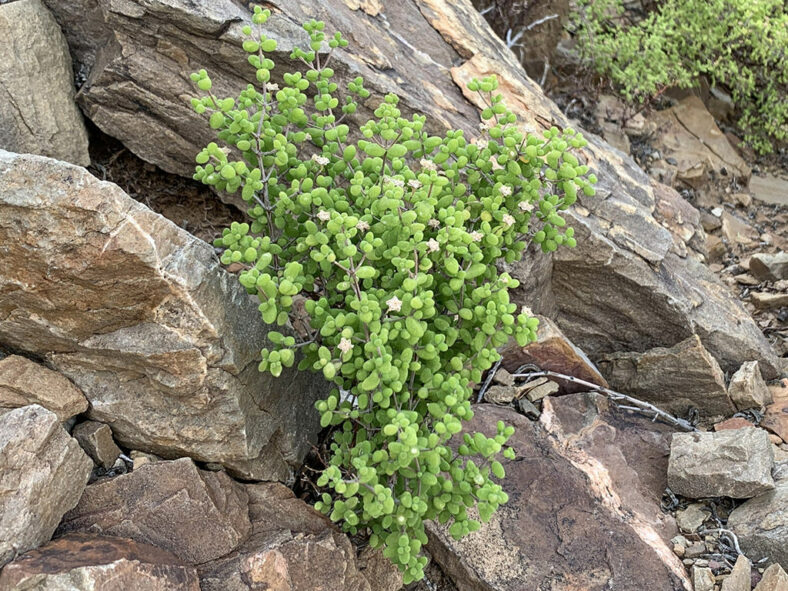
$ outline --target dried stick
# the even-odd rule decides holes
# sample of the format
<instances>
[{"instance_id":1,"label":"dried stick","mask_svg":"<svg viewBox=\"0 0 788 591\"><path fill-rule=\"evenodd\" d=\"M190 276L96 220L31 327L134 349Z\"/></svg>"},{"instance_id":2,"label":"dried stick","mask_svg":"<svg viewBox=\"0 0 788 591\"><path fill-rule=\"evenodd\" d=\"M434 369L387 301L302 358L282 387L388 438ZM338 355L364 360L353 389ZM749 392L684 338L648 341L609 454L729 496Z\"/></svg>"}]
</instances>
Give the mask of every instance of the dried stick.
<instances>
[{"instance_id":1,"label":"dried stick","mask_svg":"<svg viewBox=\"0 0 788 591\"><path fill-rule=\"evenodd\" d=\"M672 425L688 431L697 431L697 428L688 421L674 416L649 403L572 376L551 371L542 370L535 366L523 366L511 377L518 378L529 378L548 377L563 380L580 385L592 391L605 395L620 408L643 413L647 415L653 415L652 421L660 419ZM536 370L525 373L520 372L532 367ZM625 402L626 405L619 404Z\"/></svg>"}]
</instances>

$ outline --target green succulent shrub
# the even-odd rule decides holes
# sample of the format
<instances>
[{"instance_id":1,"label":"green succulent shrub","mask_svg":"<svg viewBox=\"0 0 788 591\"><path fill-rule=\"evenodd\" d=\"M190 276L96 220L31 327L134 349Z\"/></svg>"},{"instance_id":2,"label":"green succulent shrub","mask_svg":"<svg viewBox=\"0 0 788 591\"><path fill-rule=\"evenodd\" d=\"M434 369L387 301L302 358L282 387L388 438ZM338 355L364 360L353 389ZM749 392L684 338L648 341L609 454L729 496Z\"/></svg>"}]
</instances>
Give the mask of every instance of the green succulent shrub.
<instances>
[{"instance_id":1,"label":"green succulent shrub","mask_svg":"<svg viewBox=\"0 0 788 591\"><path fill-rule=\"evenodd\" d=\"M482 115L483 137L471 144L462 131L448 131L441 137L425 132L425 116L401 117L397 96L387 95L375 110L373 119L354 129L343 121L357 111L357 100L370 96L360 77L350 82L341 101L330 65L332 53L348 43L339 33L327 38L322 21L305 23L310 48L293 50L289 57L306 70L283 74L281 88L271 82L276 41L246 26L243 46L260 86L245 88L237 98L217 98L205 70L191 76L204 95L191 101L196 112L206 114L219 139L198 153L195 178L222 191L239 192L248 205L249 222L234 222L216 242L223 262L244 264L238 280L259 299L263 322L285 326L300 307L308 315L310 335L297 340L292 330L268 333L273 348L263 350L259 369L277 376L303 352L298 368L319 371L337 387L317 405L323 427L332 427L329 463L316 483L326 491L317 507L349 532L368 531L371 542L404 571L405 582L423 577L424 520L450 522L450 533L458 538L480 527L469 508L484 522L508 497L494 478L504 478L500 456L515 457L505 444L514 431L500 423L493 437L467 432L450 448L449 441L472 416L472 386L499 357L496 349L513 337L522 345L536 338L537 320L511 302L508 294L519 282L496 268L497 261L517 261L531 240L547 251L576 243L560 212L572 205L579 190L591 196L594 178L571 152L586 142L572 130L551 129L541 137L521 133L496 91L497 79L474 80L469 86L488 100ZM264 24L270 13L256 7L253 23Z\"/></svg>"},{"instance_id":2,"label":"green succulent shrub","mask_svg":"<svg viewBox=\"0 0 788 591\"><path fill-rule=\"evenodd\" d=\"M763 153L772 152L775 141L784 142L788 136L788 12L784 0L663 0L641 21L627 24L622 17L624 13L623 0L579 0L571 25L575 31L581 53L594 63L597 70L614 84L628 100L641 102L669 87L689 88L697 85L700 77L705 75L712 85L729 88L734 103L740 113L739 126L754 149Z\"/></svg>"}]
</instances>

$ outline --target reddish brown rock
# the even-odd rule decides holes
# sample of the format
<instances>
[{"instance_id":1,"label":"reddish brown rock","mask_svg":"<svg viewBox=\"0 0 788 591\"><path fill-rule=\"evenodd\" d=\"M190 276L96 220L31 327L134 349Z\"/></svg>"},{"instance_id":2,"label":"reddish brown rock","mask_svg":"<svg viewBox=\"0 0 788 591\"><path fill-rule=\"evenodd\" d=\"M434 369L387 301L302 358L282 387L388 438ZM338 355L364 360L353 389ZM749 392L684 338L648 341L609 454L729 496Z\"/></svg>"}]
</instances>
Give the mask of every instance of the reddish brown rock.
<instances>
[{"instance_id":1,"label":"reddish brown rock","mask_svg":"<svg viewBox=\"0 0 788 591\"><path fill-rule=\"evenodd\" d=\"M756 427L753 423L741 417L733 417L720 422L714 425L714 430L717 431L746 428L749 427Z\"/></svg>"},{"instance_id":2,"label":"reddish brown rock","mask_svg":"<svg viewBox=\"0 0 788 591\"><path fill-rule=\"evenodd\" d=\"M579 378L604 387L608 385L604 378L582 350L575 346L563 333L553 321L546 317L539 315L539 326L537 334L537 341L522 348L513 343L502 352L504 360L502 365L508 372L514 372L521 366L525 364L533 364L544 370L552 371ZM565 382L561 384L561 393L569 393L587 390L587 387Z\"/></svg>"},{"instance_id":3,"label":"reddish brown rock","mask_svg":"<svg viewBox=\"0 0 788 591\"><path fill-rule=\"evenodd\" d=\"M37 591L153 591L200 591L199 580L195 569L186 565L172 554L156 547L121 538L83 534L70 534L23 555L0 571L0 588L4 591L19 591L33 589Z\"/></svg>"},{"instance_id":4,"label":"reddish brown rock","mask_svg":"<svg viewBox=\"0 0 788 591\"><path fill-rule=\"evenodd\" d=\"M77 531L125 537L144 543L148 543L169 551L188 563L203 563L227 554L240 545L249 535L251 528L248 511L248 495L242 486L236 483L223 472L210 472L199 470L190 459L175 460L147 464L131 473L93 484L87 487L78 505L65 516L58 531L62 533Z\"/></svg>"},{"instance_id":5,"label":"reddish brown rock","mask_svg":"<svg viewBox=\"0 0 788 591\"><path fill-rule=\"evenodd\" d=\"M38 404L56 414L61 422L88 410L88 402L80 390L64 376L26 358L16 355L11 355L0 360L0 408L15 408L32 404Z\"/></svg>"},{"instance_id":6,"label":"reddish brown rock","mask_svg":"<svg viewBox=\"0 0 788 591\"><path fill-rule=\"evenodd\" d=\"M76 426L71 434L78 442L83 449L93 460L96 465L106 469L111 468L119 456L121 451L115 443L112 434L112 430L108 425L92 421L87 421Z\"/></svg>"},{"instance_id":7,"label":"reddish brown rock","mask_svg":"<svg viewBox=\"0 0 788 591\"><path fill-rule=\"evenodd\" d=\"M774 396L774 402L767 407L763 418L760 424L765 428L781 437L784 441L788 441L788 393L785 388L778 389L776 388L771 390Z\"/></svg>"},{"instance_id":8,"label":"reddish brown rock","mask_svg":"<svg viewBox=\"0 0 788 591\"><path fill-rule=\"evenodd\" d=\"M469 429L494 434L498 419L517 428L511 442L518 458L504 465L508 475L502 484L511 498L481 529L458 542L452 539L443 527L429 524L431 554L462 591L515 591L543 589L564 589L642 591L647 580L650 588L666 591L687 591L690 587L683 566L672 552L669 540L677 532L671 517L660 512L659 500L665 485L666 449L666 430L643 419L600 414L596 397L579 394L546 400L541 421L535 424L507 409L479 404Z\"/></svg>"},{"instance_id":9,"label":"reddish brown rock","mask_svg":"<svg viewBox=\"0 0 788 591\"><path fill-rule=\"evenodd\" d=\"M788 587L788 575L782 567L778 564L773 564L764 571L763 576L754 591L785 591Z\"/></svg>"}]
</instances>

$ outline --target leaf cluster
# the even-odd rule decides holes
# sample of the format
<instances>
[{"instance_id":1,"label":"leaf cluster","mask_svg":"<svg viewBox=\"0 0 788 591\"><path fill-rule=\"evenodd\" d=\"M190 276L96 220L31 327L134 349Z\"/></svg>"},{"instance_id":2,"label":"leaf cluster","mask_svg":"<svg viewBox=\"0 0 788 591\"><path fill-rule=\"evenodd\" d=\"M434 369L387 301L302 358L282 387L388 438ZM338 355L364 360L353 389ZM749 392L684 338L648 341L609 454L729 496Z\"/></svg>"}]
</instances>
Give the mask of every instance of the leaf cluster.
<instances>
[{"instance_id":1,"label":"leaf cluster","mask_svg":"<svg viewBox=\"0 0 788 591\"><path fill-rule=\"evenodd\" d=\"M353 127L349 118L369 95L360 77L350 81L341 94L330 64L334 52L348 44L341 34L326 36L323 22L307 22L308 49L294 49L289 57L304 69L283 74L281 87L271 82L276 41L248 26L243 46L258 81L233 98L215 97L207 72L196 72L192 80L206 94L193 100L195 110L206 115L218 138L198 154L195 178L222 191L239 192L248 206L249 222L234 222L217 241L223 263L241 263L240 283L258 298L263 322L286 327L301 309L308 316L309 334L298 341L291 330L269 332L271 347L263 350L259 369L277 375L292 365L319 372L336 387L316 405L323 427L332 428L330 463L317 482L325 491L317 507L350 532L369 531L372 543L403 570L406 582L423 577L426 519L447 523L457 539L480 527L467 510L473 506L483 522L508 498L497 481L505 476L500 456L515 457L506 444L514 430L499 423L495 436L462 432L462 423L472 418L472 386L500 358L496 349L513 338L523 345L535 339L538 320L510 301L509 293L519 282L496 267L498 261L516 262L532 240L547 252L575 245L574 233L561 214L583 193L592 196L595 178L573 152L587 143L577 132L553 128L540 137L520 132L498 93L496 77L471 81L470 88L484 97L487 106L482 113L482 136L471 143L459 129L430 136L422 115L403 118L396 95L387 95L374 111L374 119ZM270 12L256 8L254 22L263 26Z\"/></svg>"}]
</instances>

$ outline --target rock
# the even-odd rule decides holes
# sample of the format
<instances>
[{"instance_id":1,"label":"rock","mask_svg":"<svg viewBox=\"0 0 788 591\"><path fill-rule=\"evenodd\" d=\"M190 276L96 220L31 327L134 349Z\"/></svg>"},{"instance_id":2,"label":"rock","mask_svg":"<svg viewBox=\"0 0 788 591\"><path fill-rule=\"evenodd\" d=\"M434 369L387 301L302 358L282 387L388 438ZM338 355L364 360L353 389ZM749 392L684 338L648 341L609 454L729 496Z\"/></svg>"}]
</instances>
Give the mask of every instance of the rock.
<instances>
[{"instance_id":1,"label":"rock","mask_svg":"<svg viewBox=\"0 0 788 591\"><path fill-rule=\"evenodd\" d=\"M444 528L433 523L428 524L429 545L433 558L462 591L517 591L543 588L564 589L642 591L645 579L654 590L677 591L690 588L683 566L673 553L670 539L676 532L672 518L659 510L659 500L665 485L666 430L645 420L620 419L602 410L605 399L591 395L577 394L545 399L541 422L533 423L508 409L479 404L467 430L494 433L499 419L517 429L510 442L519 458L506 464L507 478L502 483L510 498L480 530L456 542Z\"/></svg>"},{"instance_id":2,"label":"rock","mask_svg":"<svg viewBox=\"0 0 788 591\"><path fill-rule=\"evenodd\" d=\"M737 372L732 377L728 389L728 394L738 409L743 410L752 408L756 408L760 409L772 402L771 392L762 377L756 360L751 362L745 362Z\"/></svg>"},{"instance_id":3,"label":"rock","mask_svg":"<svg viewBox=\"0 0 788 591\"><path fill-rule=\"evenodd\" d=\"M496 404L509 404L518 396L518 389L512 386L492 385L484 392L484 399L488 402Z\"/></svg>"},{"instance_id":4,"label":"rock","mask_svg":"<svg viewBox=\"0 0 788 591\"><path fill-rule=\"evenodd\" d=\"M719 365L712 355L706 350L698 336L692 336L670 348L654 348L643 353L623 352L606 355L599 362L599 367L613 389L652 403L664 410L683 416L692 408L697 408L703 416L728 416L735 410L726 392L724 375Z\"/></svg>"},{"instance_id":5,"label":"rock","mask_svg":"<svg viewBox=\"0 0 788 591\"><path fill-rule=\"evenodd\" d=\"M753 175L750 180L749 185L749 189L754 198L765 203L777 205L788 206L788 179L778 177L770 175Z\"/></svg>"},{"instance_id":6,"label":"rock","mask_svg":"<svg viewBox=\"0 0 788 591\"><path fill-rule=\"evenodd\" d=\"M522 398L517 401L517 407L518 411L529 419L534 421L539 419L540 413L539 409L535 405L525 398Z\"/></svg>"},{"instance_id":7,"label":"rock","mask_svg":"<svg viewBox=\"0 0 788 591\"><path fill-rule=\"evenodd\" d=\"M0 416L0 510L0 567L18 555L36 547L50 539L63 515L77 504L88 480L92 467L92 462L62 427L56 415L40 406L31 405L6 412Z\"/></svg>"},{"instance_id":8,"label":"rock","mask_svg":"<svg viewBox=\"0 0 788 591\"><path fill-rule=\"evenodd\" d=\"M767 380L776 375L775 357L763 335L736 298L700 262L671 253L675 238L654 219L655 197L648 177L631 159L613 151L599 138L589 135L590 143L584 155L600 181L594 198L582 198L568 222L575 226L578 249L563 249L553 257L527 258L513 275L529 280L517 293L517 303L527 303L539 312L556 313L559 326L592 360L605 353L673 345L696 332L727 372L749 359L765 360L762 369ZM140 0L46 0L66 34L80 67L87 69L90 78L80 91L79 102L93 122L136 154L166 170L191 177L196 152L214 137L203 119L192 112L186 99L195 93L186 73L203 66L210 72L216 87L230 93L247 85L246 55L239 46L240 31L250 14L234 0L153 3ZM387 19L369 17L363 10L352 11L343 0L329 0L323 3L278 3L263 31L280 43L272 59L283 64L294 46L304 44L306 34L295 24L320 14L328 30L341 30L353 38L353 51L335 54L340 87L351 77L362 75L373 97L398 91L402 113L424 112L429 130L462 129L470 139L478 134L480 98L465 87L469 79L496 73L502 82L498 90L526 130L540 132L554 125L565 128L571 123L526 75L507 45L495 36L469 1L420 0L418 4L387 3ZM377 104L361 105L353 121L366 121ZM400 51L403 39L419 39L419 51ZM633 300L642 304L633 310Z\"/></svg>"},{"instance_id":9,"label":"rock","mask_svg":"<svg viewBox=\"0 0 788 591\"><path fill-rule=\"evenodd\" d=\"M14 408L34 404L38 404L56 414L61 422L86 411L88 407L88 402L80 390L64 376L41 365L18 355L10 355L0 360L0 408Z\"/></svg>"},{"instance_id":10,"label":"rock","mask_svg":"<svg viewBox=\"0 0 788 591\"><path fill-rule=\"evenodd\" d=\"M723 581L721 591L751 591L751 565L749 560L744 554L739 555L731 572Z\"/></svg>"},{"instance_id":11,"label":"rock","mask_svg":"<svg viewBox=\"0 0 788 591\"><path fill-rule=\"evenodd\" d=\"M730 247L735 249L741 246L750 247L755 245L759 239L759 235L757 230L739 218L726 211L722 215L722 233Z\"/></svg>"},{"instance_id":12,"label":"rock","mask_svg":"<svg viewBox=\"0 0 788 591\"><path fill-rule=\"evenodd\" d=\"M144 465L153 462L161 461L161 458L153 454L150 454L145 452L141 452L137 450L132 450L129 455L133 463L133 470L136 470L140 468Z\"/></svg>"},{"instance_id":13,"label":"rock","mask_svg":"<svg viewBox=\"0 0 788 591\"><path fill-rule=\"evenodd\" d=\"M93 460L96 465L106 469L111 468L120 455L121 451L115 443L112 434L112 430L108 425L92 421L87 421L76 426L71 434L78 442L82 448Z\"/></svg>"},{"instance_id":14,"label":"rock","mask_svg":"<svg viewBox=\"0 0 788 591\"><path fill-rule=\"evenodd\" d=\"M278 380L257 370L259 351L267 341L256 303L234 277L224 272L211 247L132 199L114 185L98 180L83 169L42 157L15 155L0 151L0 243L4 245L0 278L0 343L39 355L46 355L51 365L71 379L90 401L89 418L109 424L120 445L172 458L186 455L204 462L220 462L242 477L260 479L283 479L299 464L320 427L312 403L323 393L324 383L309 372L288 371Z\"/></svg>"},{"instance_id":15,"label":"rock","mask_svg":"<svg viewBox=\"0 0 788 591\"><path fill-rule=\"evenodd\" d=\"M760 425L779 436L785 441L788 441L788 392L783 388L779 390L776 389L771 391L778 393L774 398L774 402L767 407L763 418Z\"/></svg>"},{"instance_id":16,"label":"rock","mask_svg":"<svg viewBox=\"0 0 788 591\"><path fill-rule=\"evenodd\" d=\"M327 519L293 495L292 491L276 483L245 486L250 499L249 512L253 534L238 549L227 555L199 566L202 591L255 591L262 589L297 591L327 590L371 591L370 581L358 570L355 552L346 536L337 532ZM387 565L378 563L369 574L375 573L386 578L391 576L390 572L383 573ZM389 561L388 571L394 568ZM384 585L375 589L387 589Z\"/></svg>"},{"instance_id":17,"label":"rock","mask_svg":"<svg viewBox=\"0 0 788 591\"><path fill-rule=\"evenodd\" d=\"M788 252L781 251L775 254L757 253L751 256L750 261L749 269L752 274L759 279L765 281L775 281L788 279Z\"/></svg>"},{"instance_id":18,"label":"rock","mask_svg":"<svg viewBox=\"0 0 788 591\"><path fill-rule=\"evenodd\" d=\"M696 532L710 515L710 511L702 504L694 503L683 509L676 512L676 522L680 530L687 532Z\"/></svg>"},{"instance_id":19,"label":"rock","mask_svg":"<svg viewBox=\"0 0 788 591\"><path fill-rule=\"evenodd\" d=\"M754 591L783 591L788 588L788 575L782 567L777 564L773 564L764 571L763 576L761 580L756 587Z\"/></svg>"},{"instance_id":20,"label":"rock","mask_svg":"<svg viewBox=\"0 0 788 591\"><path fill-rule=\"evenodd\" d=\"M774 461L771 443L766 432L760 429L740 429L714 432L677 433L673 435L668 470L668 485L674 493L691 498L702 498L724 496L735 498L750 498L775 488L771 473Z\"/></svg>"},{"instance_id":21,"label":"rock","mask_svg":"<svg viewBox=\"0 0 788 591\"><path fill-rule=\"evenodd\" d=\"M701 556L707 553L706 545L702 542L691 542L687 547L684 555L685 559L696 559ZM696 564L698 560L693 560L693 563Z\"/></svg>"},{"instance_id":22,"label":"rock","mask_svg":"<svg viewBox=\"0 0 788 591\"><path fill-rule=\"evenodd\" d=\"M713 573L711 569L707 567L694 566L692 570L693 591L714 591L715 583L716 581Z\"/></svg>"},{"instance_id":23,"label":"rock","mask_svg":"<svg viewBox=\"0 0 788 591\"><path fill-rule=\"evenodd\" d=\"M746 428L755 426L752 422L742 417L732 417L714 425L714 430L717 431Z\"/></svg>"},{"instance_id":24,"label":"rock","mask_svg":"<svg viewBox=\"0 0 788 591\"><path fill-rule=\"evenodd\" d=\"M503 366L509 370L514 371L524 364L533 364L546 371L552 371L575 377L601 386L606 387L607 383L598 370L585 354L568 339L553 321L546 317L539 315L539 326L537 332L537 341L520 348L516 343L510 343L501 353L503 357ZM560 390L564 393L569 393L587 390L589 388L569 382L562 382Z\"/></svg>"},{"instance_id":25,"label":"rock","mask_svg":"<svg viewBox=\"0 0 788 591\"><path fill-rule=\"evenodd\" d=\"M508 386L514 386L515 382L513 376L505 369L500 366L493 376L493 381L499 385Z\"/></svg>"},{"instance_id":26,"label":"rock","mask_svg":"<svg viewBox=\"0 0 788 591\"><path fill-rule=\"evenodd\" d=\"M654 191L655 203L654 218L673 235L673 246L671 250L680 257L686 257L689 253L702 261L706 256L706 236L701 220L701 213L679 194L675 189L652 180L652 186Z\"/></svg>"},{"instance_id":27,"label":"rock","mask_svg":"<svg viewBox=\"0 0 788 591\"><path fill-rule=\"evenodd\" d=\"M373 549L368 546L361 551L358 558L359 568L361 572L370 584L370 591L401 591L403 584L402 573L383 555L381 549Z\"/></svg>"},{"instance_id":28,"label":"rock","mask_svg":"<svg viewBox=\"0 0 788 591\"><path fill-rule=\"evenodd\" d=\"M788 470L775 470L776 486L774 490L766 492L747 501L733 510L729 517L728 526L737 536L743 551L756 563L766 557L769 561L778 563L784 567L788 567L788 546L785 542L788 538Z\"/></svg>"},{"instance_id":29,"label":"rock","mask_svg":"<svg viewBox=\"0 0 788 591\"><path fill-rule=\"evenodd\" d=\"M153 545L169 551L188 563L199 564L225 555L237 548L249 535L251 528L247 507L249 494L223 472L209 472L198 470L190 459L150 463L130 473L87 486L78 506L64 516L58 534L77 531L131 538L136 541Z\"/></svg>"},{"instance_id":30,"label":"rock","mask_svg":"<svg viewBox=\"0 0 788 591\"><path fill-rule=\"evenodd\" d=\"M699 97L691 95L682 100L675 106L669 109L654 112L650 117L657 127L652 146L660 152L663 157L672 157L678 164L669 167L675 173L678 188L687 185L700 192L709 192L709 187L714 187L715 192L722 189L727 182L724 175L719 174L722 170L746 183L752 173L747 165L719 128Z\"/></svg>"},{"instance_id":31,"label":"rock","mask_svg":"<svg viewBox=\"0 0 788 591\"><path fill-rule=\"evenodd\" d=\"M196 570L186 565L173 555L156 547L121 538L83 534L69 534L23 555L0 571L0 589L7 591L21 591L31 589L39 591L107 591L118 590L173 591L200 591Z\"/></svg>"},{"instance_id":32,"label":"rock","mask_svg":"<svg viewBox=\"0 0 788 591\"><path fill-rule=\"evenodd\" d=\"M74 100L75 94L70 56L67 44L58 24L40 0L19 0L8 4L0 4L0 36L4 41L0 48L0 84L4 97L0 104L0 149L17 152L39 154L85 166L90 163L87 132L80 112Z\"/></svg>"},{"instance_id":33,"label":"rock","mask_svg":"<svg viewBox=\"0 0 788 591\"><path fill-rule=\"evenodd\" d=\"M788 305L788 293L750 292L750 300L758 310L768 310L777 309Z\"/></svg>"},{"instance_id":34,"label":"rock","mask_svg":"<svg viewBox=\"0 0 788 591\"><path fill-rule=\"evenodd\" d=\"M554 394L559 391L559 385L553 381L546 381L546 382L527 390L526 395L528 399L532 403L542 399L546 396Z\"/></svg>"}]
</instances>

